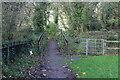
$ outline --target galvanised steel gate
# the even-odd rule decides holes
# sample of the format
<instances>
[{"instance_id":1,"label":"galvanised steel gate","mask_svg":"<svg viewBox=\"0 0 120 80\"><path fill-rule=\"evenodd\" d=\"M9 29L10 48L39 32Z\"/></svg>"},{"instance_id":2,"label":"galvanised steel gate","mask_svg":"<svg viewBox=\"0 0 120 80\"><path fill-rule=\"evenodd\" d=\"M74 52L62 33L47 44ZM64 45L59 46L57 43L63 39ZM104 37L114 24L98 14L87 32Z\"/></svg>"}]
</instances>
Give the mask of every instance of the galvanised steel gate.
<instances>
[{"instance_id":1,"label":"galvanised steel gate","mask_svg":"<svg viewBox=\"0 0 120 80\"><path fill-rule=\"evenodd\" d=\"M105 51L104 48L104 39L80 39L80 45L79 46L81 50L81 53L86 53L86 57L88 54L103 54L103 56Z\"/></svg>"}]
</instances>

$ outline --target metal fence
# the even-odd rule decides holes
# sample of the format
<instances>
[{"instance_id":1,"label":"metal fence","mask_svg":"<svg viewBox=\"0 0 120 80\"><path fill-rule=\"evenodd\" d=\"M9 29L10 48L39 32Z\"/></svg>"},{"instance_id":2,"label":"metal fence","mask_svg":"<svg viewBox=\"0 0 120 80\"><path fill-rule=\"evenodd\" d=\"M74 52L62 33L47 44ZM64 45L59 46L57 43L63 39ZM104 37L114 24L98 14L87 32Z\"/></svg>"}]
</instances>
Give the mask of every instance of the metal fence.
<instances>
[{"instance_id":1,"label":"metal fence","mask_svg":"<svg viewBox=\"0 0 120 80\"><path fill-rule=\"evenodd\" d=\"M104 45L105 47L104 43L104 39L80 39L80 45L79 46L81 50L81 53L85 53L86 55L91 54L103 54L104 56L105 50Z\"/></svg>"},{"instance_id":2,"label":"metal fence","mask_svg":"<svg viewBox=\"0 0 120 80\"><path fill-rule=\"evenodd\" d=\"M61 31L61 34L63 38L65 46L66 46L67 49L68 47L68 41L63 31Z\"/></svg>"},{"instance_id":3,"label":"metal fence","mask_svg":"<svg viewBox=\"0 0 120 80\"><path fill-rule=\"evenodd\" d=\"M7 63L12 62L15 60L16 56L17 56L21 53L22 53L26 54L24 53L28 54L29 52L28 53L29 50L28 49L30 45L31 41L27 40L28 41L19 41L4 43L2 43L2 48L0 50L2 50L2 59L5 64L9 64Z\"/></svg>"},{"instance_id":4,"label":"metal fence","mask_svg":"<svg viewBox=\"0 0 120 80\"><path fill-rule=\"evenodd\" d=\"M43 31L38 39L38 50L39 50L41 43L42 40L44 35L44 33Z\"/></svg>"}]
</instances>

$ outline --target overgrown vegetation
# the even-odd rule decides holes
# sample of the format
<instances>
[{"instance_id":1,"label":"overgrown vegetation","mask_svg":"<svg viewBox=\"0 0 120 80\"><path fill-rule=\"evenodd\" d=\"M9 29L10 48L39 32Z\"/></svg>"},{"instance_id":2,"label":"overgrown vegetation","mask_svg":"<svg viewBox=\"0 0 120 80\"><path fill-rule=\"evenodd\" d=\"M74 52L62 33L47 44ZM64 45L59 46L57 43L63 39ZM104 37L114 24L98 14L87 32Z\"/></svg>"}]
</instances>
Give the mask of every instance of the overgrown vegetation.
<instances>
[{"instance_id":1,"label":"overgrown vegetation","mask_svg":"<svg viewBox=\"0 0 120 80\"><path fill-rule=\"evenodd\" d=\"M33 4L31 3L32 4L21 2L11 2L7 3L9 2L6 2L2 3L2 9L3 7L2 11L3 15L2 13L3 16L2 21L2 27L3 25L2 30L2 38L3 42L7 41L11 41L9 42L13 41L20 40L20 41L25 40L31 37L32 36L32 31L31 20L32 14L33 12L32 7L33 9ZM31 32L31 33L30 33L26 35L26 33L29 33L27 32Z\"/></svg>"},{"instance_id":2,"label":"overgrown vegetation","mask_svg":"<svg viewBox=\"0 0 120 80\"><path fill-rule=\"evenodd\" d=\"M3 63L3 71L2 69L3 74L3 78L12 78L10 77L15 78L16 76L16 78L20 77L24 77L24 78L28 76L29 70L30 68L35 67L36 67L39 62L39 55L36 56L36 57L29 55L25 55L24 54L20 55L18 58L17 56L17 60L16 60L12 63L10 63L7 65Z\"/></svg>"},{"instance_id":3,"label":"overgrown vegetation","mask_svg":"<svg viewBox=\"0 0 120 80\"><path fill-rule=\"evenodd\" d=\"M41 32L44 31L44 28L47 24L46 20L47 22L47 16L46 12L47 10L47 6L49 6L49 4L44 2L42 3L36 3L35 10L33 16L33 22L34 30L37 31Z\"/></svg>"},{"instance_id":4,"label":"overgrown vegetation","mask_svg":"<svg viewBox=\"0 0 120 80\"><path fill-rule=\"evenodd\" d=\"M64 2L59 3L35 2L37 3L17 2L3 2L2 5L3 9L2 10L3 19L2 20L2 39L3 39L2 43L14 41L19 41L32 40L33 42L30 47L28 52L31 51L34 53L31 55L25 55L23 52L22 55L16 56L16 60L14 62L7 65L3 62L3 77L27 77L28 72L27 70L32 67L35 67L38 63L39 58L43 56L45 51L46 45L46 41L52 39L56 40L58 43L59 49L61 54L66 55L76 56L80 55L84 56L81 51L82 51L82 47L80 46L86 46L84 45L79 45L81 44L80 39L82 38L86 38L112 40L118 40L118 33L120 29L118 28L120 19L118 16L119 14L118 10L120 2L86 2L88 3L82 2L68 2L64 3ZM117 56L97 56L93 57L94 56L84 59L76 60L69 63L72 69L77 73L78 73L78 77L83 78L114 78L118 77L117 73L118 69L117 64L119 64L115 62L118 62ZM40 45L40 49L38 51L38 39L40 35L43 31L45 33L42 39L42 41ZM68 48L65 44L64 37L60 34L62 30L68 42ZM117 47L119 46L115 43L110 43L109 42L108 47L113 47L113 46ZM53 21L50 21L51 18L53 18Z\"/></svg>"},{"instance_id":5,"label":"overgrown vegetation","mask_svg":"<svg viewBox=\"0 0 120 80\"><path fill-rule=\"evenodd\" d=\"M62 9L68 16L68 20L69 24L68 22L69 27L68 30L73 30L73 32L77 35L81 32L96 31L105 30L103 31L107 30L105 31L109 30L117 28L115 29L117 29L119 24L117 24L119 19L118 16L118 7L119 3L98 3L100 2L88 3L81 2L79 3L60 3L64 6L62 8L64 9ZM75 12L75 14L73 13L71 12ZM75 26L77 27L74 27Z\"/></svg>"},{"instance_id":6,"label":"overgrown vegetation","mask_svg":"<svg viewBox=\"0 0 120 80\"><path fill-rule=\"evenodd\" d=\"M6 64L3 61L3 66L2 64L3 70L3 78L13 77L14 78L23 77L27 77L27 76L29 73L29 69L36 66L39 62L39 58L41 58L41 57L44 53L43 54L46 44L46 37L44 37L42 42L41 43L40 49L38 52L38 39L42 31L44 31L43 25L44 26L46 26L46 21L45 17L46 17L45 13L46 9L45 7L47 7L46 4L47 3L38 3L34 4L34 3L11 2L7 3L8 2L4 2L3 4L2 2L3 12L3 17L2 22L3 20L3 27L4 25L2 32L3 39L2 43L8 42L19 41L31 40L31 47L27 50L27 54L22 51L20 52L21 54L17 56L15 56L15 60ZM38 7L42 6L41 8L44 6L45 6L43 10ZM13 46L13 51L11 52L14 52L14 48ZM30 53L32 52L33 54ZM42 14L39 14L40 13ZM36 22L38 23L35 23ZM7 52L6 53L7 55Z\"/></svg>"}]
</instances>

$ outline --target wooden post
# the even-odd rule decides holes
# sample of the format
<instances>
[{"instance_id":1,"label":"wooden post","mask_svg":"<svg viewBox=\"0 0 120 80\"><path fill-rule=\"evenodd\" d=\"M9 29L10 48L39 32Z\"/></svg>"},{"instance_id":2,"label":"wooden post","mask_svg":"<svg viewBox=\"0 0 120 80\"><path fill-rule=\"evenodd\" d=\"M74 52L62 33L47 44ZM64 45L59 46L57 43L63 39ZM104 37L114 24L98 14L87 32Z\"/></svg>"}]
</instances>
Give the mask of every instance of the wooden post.
<instances>
[{"instance_id":1,"label":"wooden post","mask_svg":"<svg viewBox=\"0 0 120 80\"><path fill-rule=\"evenodd\" d=\"M88 54L88 41L90 40L86 39L86 57Z\"/></svg>"}]
</instances>

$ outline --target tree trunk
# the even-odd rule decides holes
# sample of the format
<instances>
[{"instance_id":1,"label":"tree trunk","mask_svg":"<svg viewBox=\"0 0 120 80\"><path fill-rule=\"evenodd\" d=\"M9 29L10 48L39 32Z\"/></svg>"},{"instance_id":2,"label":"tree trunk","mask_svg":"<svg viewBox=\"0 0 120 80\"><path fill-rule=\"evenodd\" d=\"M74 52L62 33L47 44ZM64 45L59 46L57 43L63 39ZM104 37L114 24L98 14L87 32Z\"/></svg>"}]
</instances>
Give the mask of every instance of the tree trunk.
<instances>
[{"instance_id":1,"label":"tree trunk","mask_svg":"<svg viewBox=\"0 0 120 80\"><path fill-rule=\"evenodd\" d=\"M82 24L81 27L81 31L84 32L84 24Z\"/></svg>"}]
</instances>

